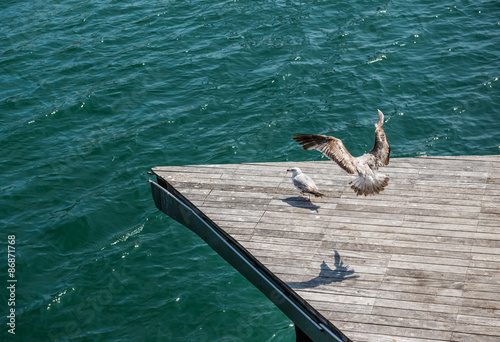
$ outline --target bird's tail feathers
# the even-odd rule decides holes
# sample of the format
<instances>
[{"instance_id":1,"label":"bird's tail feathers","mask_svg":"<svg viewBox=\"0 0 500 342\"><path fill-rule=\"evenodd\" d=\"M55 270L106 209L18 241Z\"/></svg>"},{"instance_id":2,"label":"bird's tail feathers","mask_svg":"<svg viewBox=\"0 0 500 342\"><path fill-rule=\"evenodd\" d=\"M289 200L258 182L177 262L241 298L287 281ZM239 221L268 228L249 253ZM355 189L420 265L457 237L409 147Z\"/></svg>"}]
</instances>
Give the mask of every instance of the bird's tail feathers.
<instances>
[{"instance_id":1,"label":"bird's tail feathers","mask_svg":"<svg viewBox=\"0 0 500 342\"><path fill-rule=\"evenodd\" d=\"M352 189L356 192L357 196L364 195L364 196L377 194L382 191L388 185L389 179L389 175L376 173L375 175L366 176L360 173L359 177L350 182Z\"/></svg>"},{"instance_id":2,"label":"bird's tail feathers","mask_svg":"<svg viewBox=\"0 0 500 342\"><path fill-rule=\"evenodd\" d=\"M316 198L319 197L323 197L326 195L318 191L317 191L313 193Z\"/></svg>"}]
</instances>

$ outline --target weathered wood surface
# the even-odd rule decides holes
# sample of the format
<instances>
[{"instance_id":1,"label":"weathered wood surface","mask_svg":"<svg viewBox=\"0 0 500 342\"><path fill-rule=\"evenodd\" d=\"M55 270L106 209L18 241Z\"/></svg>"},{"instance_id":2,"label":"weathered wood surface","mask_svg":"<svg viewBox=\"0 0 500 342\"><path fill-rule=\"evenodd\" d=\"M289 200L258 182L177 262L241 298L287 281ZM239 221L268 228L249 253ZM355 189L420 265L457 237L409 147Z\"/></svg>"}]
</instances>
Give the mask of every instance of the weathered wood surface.
<instances>
[{"instance_id":1,"label":"weathered wood surface","mask_svg":"<svg viewBox=\"0 0 500 342\"><path fill-rule=\"evenodd\" d=\"M310 162L257 163L231 165L206 165L153 168L154 172L172 185L317 310L354 341L386 342L463 341L500 341L500 156L462 156L393 159L383 172L390 174L390 183L383 193L370 197L357 197L347 184L352 178L330 161ZM301 198L291 182L291 173L285 170L295 165L314 179L320 190L326 197L308 202Z\"/></svg>"}]
</instances>

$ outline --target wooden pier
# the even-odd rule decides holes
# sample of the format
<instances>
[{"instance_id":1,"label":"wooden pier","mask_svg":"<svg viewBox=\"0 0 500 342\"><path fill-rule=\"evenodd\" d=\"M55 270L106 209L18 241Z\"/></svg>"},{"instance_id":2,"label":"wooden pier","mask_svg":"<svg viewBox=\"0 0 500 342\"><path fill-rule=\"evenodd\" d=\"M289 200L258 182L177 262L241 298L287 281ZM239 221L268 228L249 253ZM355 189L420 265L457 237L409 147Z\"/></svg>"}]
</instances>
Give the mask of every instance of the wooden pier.
<instances>
[{"instance_id":1,"label":"wooden pier","mask_svg":"<svg viewBox=\"0 0 500 342\"><path fill-rule=\"evenodd\" d=\"M231 165L204 165L152 168L158 183L151 182L154 200L158 208L197 233L222 256L273 301L295 324L298 329L314 341L426 342L430 341L487 342L500 341L500 155L492 156L432 157L391 159L390 165L382 170L391 177L386 190L375 196L358 198L347 183L353 178L330 161L306 162L254 163ZM326 197L305 202L293 186L288 168L297 166L313 178Z\"/></svg>"}]
</instances>

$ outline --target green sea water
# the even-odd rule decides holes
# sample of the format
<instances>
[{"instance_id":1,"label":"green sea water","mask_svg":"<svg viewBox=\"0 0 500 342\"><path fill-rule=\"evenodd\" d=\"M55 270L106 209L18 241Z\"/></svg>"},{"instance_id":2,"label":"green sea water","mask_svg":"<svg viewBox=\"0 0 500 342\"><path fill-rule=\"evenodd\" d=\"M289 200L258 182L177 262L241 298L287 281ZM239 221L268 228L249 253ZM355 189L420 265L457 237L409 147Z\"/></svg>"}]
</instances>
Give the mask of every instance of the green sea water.
<instances>
[{"instance_id":1,"label":"green sea water","mask_svg":"<svg viewBox=\"0 0 500 342\"><path fill-rule=\"evenodd\" d=\"M273 304L198 238L155 208L146 173L151 167L169 165L318 160L321 154L303 151L290 137L297 133L329 134L341 138L354 156L371 149L378 107L386 114L385 130L392 148L391 157L500 154L500 2L494 1L276 1L99 1L47 0L19 1L7 0L0 3L0 188L0 341L294 341L294 325ZM14 240L15 270L8 267L8 245ZM15 334L9 332L10 310L15 307ZM14 301L8 288L15 279Z\"/></svg>"}]
</instances>

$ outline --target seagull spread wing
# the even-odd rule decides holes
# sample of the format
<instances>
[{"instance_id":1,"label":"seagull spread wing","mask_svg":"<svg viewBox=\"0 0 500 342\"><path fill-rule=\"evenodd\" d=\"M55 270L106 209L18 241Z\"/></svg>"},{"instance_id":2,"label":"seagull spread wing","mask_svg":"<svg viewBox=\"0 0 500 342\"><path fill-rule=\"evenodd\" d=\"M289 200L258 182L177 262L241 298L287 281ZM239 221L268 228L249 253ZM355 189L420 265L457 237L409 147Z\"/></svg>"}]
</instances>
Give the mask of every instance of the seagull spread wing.
<instances>
[{"instance_id":1,"label":"seagull spread wing","mask_svg":"<svg viewBox=\"0 0 500 342\"><path fill-rule=\"evenodd\" d=\"M379 110L378 111L379 117L379 121L375 124L376 128L375 133L375 141L373 149L369 153L375 156L377 160L377 166L381 167L389 164L390 148L386 135L383 129L384 118L384 114Z\"/></svg>"},{"instance_id":2,"label":"seagull spread wing","mask_svg":"<svg viewBox=\"0 0 500 342\"><path fill-rule=\"evenodd\" d=\"M323 135L303 134L293 135L293 139L297 141L301 145L304 150L308 150L315 149L323 153L327 157L338 164L343 169L350 174L354 174L356 171L356 167L353 156L346 149L341 140L334 137Z\"/></svg>"}]
</instances>

